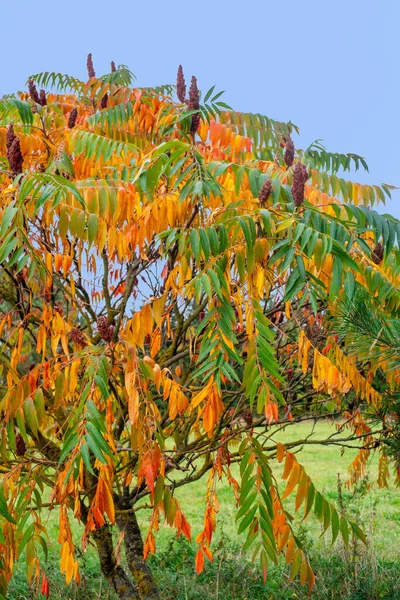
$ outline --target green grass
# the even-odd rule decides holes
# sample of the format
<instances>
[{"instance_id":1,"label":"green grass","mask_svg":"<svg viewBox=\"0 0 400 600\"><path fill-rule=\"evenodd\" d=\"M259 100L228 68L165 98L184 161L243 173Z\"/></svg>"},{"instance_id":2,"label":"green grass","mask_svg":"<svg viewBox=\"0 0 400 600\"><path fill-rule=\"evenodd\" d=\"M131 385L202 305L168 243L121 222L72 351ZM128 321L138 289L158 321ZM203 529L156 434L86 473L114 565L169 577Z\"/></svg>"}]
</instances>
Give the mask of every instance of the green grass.
<instances>
[{"instance_id":1,"label":"green grass","mask_svg":"<svg viewBox=\"0 0 400 600\"><path fill-rule=\"evenodd\" d=\"M400 578L400 494L398 490L378 489L376 485L377 471L377 457L373 456L368 466L368 477L356 491L348 489L343 485L343 495L348 516L363 524L370 543L368 550L363 550L359 544L347 551L338 542L331 549L329 534L320 538L321 527L317 519L311 518L304 524L299 524L300 534L308 547L318 581L312 597L316 599L340 598L352 600L400 600L400 592L396 587ZM271 569L265 587L261 580L258 566L253 566L248 559L240 554L240 545L244 540L236 535L235 509L232 491L223 480L217 488L221 508L218 517L218 529L214 539L214 563L207 565L204 573L198 578L193 572L194 547L184 541L177 540L174 531L166 527L160 530L157 537L158 555L149 560L159 583L163 599L183 600L209 597L224 600L266 599L281 600L306 597L306 592L297 584L289 584L287 569L282 565ZM95 550L91 547L81 557L82 585L78 588L73 584L67 587L58 571L59 549L57 542L58 530L58 514L51 513L48 520L48 528L51 541L49 558L45 568L51 583L51 598L55 600L107 598L111 600L116 597L101 578ZM357 452L347 448L342 455L339 447L305 445L298 457L317 488L332 502L338 502L337 479L339 474L343 484L347 481L347 468ZM192 527L193 539L203 527L205 479L188 486L176 489L176 495ZM16 566L14 578L10 587L9 598L15 600L44 598L28 587L25 574L25 565L22 559ZM311 432L313 423L302 423L281 433L275 438L286 443L296 439L305 439ZM333 424L318 424L315 434L315 439L323 439L331 433ZM148 523L149 511L142 509L138 514L141 525L145 529ZM279 479L283 468L274 461L274 472ZM75 527L75 543L79 547L80 530Z\"/></svg>"}]
</instances>

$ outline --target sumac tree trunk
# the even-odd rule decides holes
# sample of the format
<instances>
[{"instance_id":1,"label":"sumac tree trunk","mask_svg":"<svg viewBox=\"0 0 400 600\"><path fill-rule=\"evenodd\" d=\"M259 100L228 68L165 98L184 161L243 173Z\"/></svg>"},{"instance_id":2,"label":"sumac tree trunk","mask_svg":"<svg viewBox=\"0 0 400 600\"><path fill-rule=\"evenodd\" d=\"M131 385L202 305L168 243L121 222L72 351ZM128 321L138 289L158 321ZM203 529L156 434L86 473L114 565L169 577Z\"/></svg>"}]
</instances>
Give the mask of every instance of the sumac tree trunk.
<instances>
[{"instance_id":1,"label":"sumac tree trunk","mask_svg":"<svg viewBox=\"0 0 400 600\"><path fill-rule=\"evenodd\" d=\"M120 531L124 533L124 542L126 558L130 573L125 570L122 566L117 564L114 553L111 528L107 526L97 529L93 534L99 557L101 570L107 581L111 582L120 600L160 600L158 589L150 569L143 557L144 548L140 530L134 510L130 508L121 510L116 508L116 523Z\"/></svg>"},{"instance_id":2,"label":"sumac tree trunk","mask_svg":"<svg viewBox=\"0 0 400 600\"><path fill-rule=\"evenodd\" d=\"M97 549L99 557L101 570L107 581L111 582L118 596L122 600L139 600L140 597L134 585L123 568L117 564L114 554L111 529L106 525L94 531L93 536Z\"/></svg>"},{"instance_id":3,"label":"sumac tree trunk","mask_svg":"<svg viewBox=\"0 0 400 600\"><path fill-rule=\"evenodd\" d=\"M150 569L143 557L144 551L143 543L140 530L134 509L118 510L115 513L117 526L124 534L124 542L127 562L138 589L139 597L142 600L160 600L157 586Z\"/></svg>"}]
</instances>

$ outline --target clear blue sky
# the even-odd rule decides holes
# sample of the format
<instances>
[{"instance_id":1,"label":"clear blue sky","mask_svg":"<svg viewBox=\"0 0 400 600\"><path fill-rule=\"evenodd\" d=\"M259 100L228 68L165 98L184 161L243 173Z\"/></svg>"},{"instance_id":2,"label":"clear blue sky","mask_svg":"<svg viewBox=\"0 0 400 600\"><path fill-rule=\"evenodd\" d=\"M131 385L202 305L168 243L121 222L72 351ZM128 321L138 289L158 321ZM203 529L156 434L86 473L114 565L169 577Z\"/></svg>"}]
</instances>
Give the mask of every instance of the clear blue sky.
<instances>
[{"instance_id":1,"label":"clear blue sky","mask_svg":"<svg viewBox=\"0 0 400 600\"><path fill-rule=\"evenodd\" d=\"M277 120L291 120L301 128L300 146L304 147L317 138L322 138L328 150L357 153L367 158L371 174L354 175L352 179L370 183L388 183L400 186L400 0L293 0L201 1L119 0L112 2L93 1L1 0L3 61L0 94L22 89L28 75L43 71L56 71L86 78L86 54L92 51L97 74L108 72L110 60L128 65L138 78L138 85L145 86L174 82L178 64L182 62L187 79L193 74L197 76L200 88L205 91L215 83L218 89L226 89L225 101L238 110L259 112ZM396 191L386 210L400 218L400 191Z\"/></svg>"}]
</instances>

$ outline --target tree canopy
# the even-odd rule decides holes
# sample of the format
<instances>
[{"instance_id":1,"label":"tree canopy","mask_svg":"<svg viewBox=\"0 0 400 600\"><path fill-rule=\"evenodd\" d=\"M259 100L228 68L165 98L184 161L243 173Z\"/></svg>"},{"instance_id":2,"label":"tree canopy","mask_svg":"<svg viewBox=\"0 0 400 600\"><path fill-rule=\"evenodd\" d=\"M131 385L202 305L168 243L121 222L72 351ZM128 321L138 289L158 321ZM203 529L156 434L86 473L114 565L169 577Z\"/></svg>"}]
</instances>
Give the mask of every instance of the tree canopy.
<instances>
[{"instance_id":1,"label":"tree canopy","mask_svg":"<svg viewBox=\"0 0 400 600\"><path fill-rule=\"evenodd\" d=\"M204 481L204 529L195 533L197 573L202 571L205 559L212 560L212 538L217 526L219 481L234 488L239 534L266 576L268 564L284 554L291 575L312 589L315 578L285 499L295 494L295 512L314 513L335 541L339 533L347 544L351 533L365 542L360 526L341 516L308 476L298 452L306 443L359 446L349 477L353 482L361 475L372 448L381 451L380 485L388 485L389 455L380 440L391 433L373 425L371 418L384 408L386 395L397 389L400 370L383 357L356 347L355 338L336 324L344 305L361 293L378 303L386 318L398 317L399 221L374 209L390 195L390 186L355 184L344 177L347 171L368 167L359 155L330 153L317 142L304 150L295 147L296 126L255 114L233 111L215 86L202 96L194 76L188 89L180 66L176 86L136 87L133 74L123 65L98 78L89 54L87 82L54 72L30 76L27 90L0 100L0 303L1 469L0 492L0 596L5 597L15 562L25 553L29 579L37 581L48 596L46 515L50 509L59 511L60 568L68 581L80 579L77 546L95 542L103 574L123 599L160 597L144 559L156 549L156 531L165 524L192 540L192 532L175 490L200 478ZM308 419L337 419L337 431L326 439L302 439L286 444L275 442L276 432ZM135 512L145 497L152 510L143 544ZM115 559L112 533L116 530L122 533L128 568ZM271 466L275 460L282 464L286 487L282 490ZM72 539L71 520L84 524L83 539ZM399 462L393 464L399 481Z\"/></svg>"}]
</instances>

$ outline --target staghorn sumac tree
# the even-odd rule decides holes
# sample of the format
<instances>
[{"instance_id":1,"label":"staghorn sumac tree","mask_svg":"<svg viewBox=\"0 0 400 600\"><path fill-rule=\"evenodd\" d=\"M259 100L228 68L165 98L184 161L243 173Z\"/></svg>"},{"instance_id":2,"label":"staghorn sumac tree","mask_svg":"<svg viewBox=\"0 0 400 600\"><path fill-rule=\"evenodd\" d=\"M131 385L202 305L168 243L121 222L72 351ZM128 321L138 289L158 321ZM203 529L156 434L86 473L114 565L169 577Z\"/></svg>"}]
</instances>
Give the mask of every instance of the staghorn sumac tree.
<instances>
[{"instance_id":1,"label":"staghorn sumac tree","mask_svg":"<svg viewBox=\"0 0 400 600\"><path fill-rule=\"evenodd\" d=\"M234 488L239 532L267 577L267 564L284 554L294 576L311 590L315 577L284 501L296 492L295 512L314 513L335 540L339 533L347 544L350 532L364 540L360 527L339 516L308 476L296 451L306 443L360 446L352 471L353 480L362 472L371 449L379 443L380 429L371 430L369 418L382 404L382 394L374 385L377 362L360 363L344 337L328 327L339 303L363 289L391 315L398 314L399 222L372 209L390 195L389 187L354 184L338 176L338 171L367 166L358 155L331 154L319 145L296 151L292 136L298 131L294 125L231 110L212 87L202 99L193 76L187 96L183 69L178 71L177 101L173 85L151 89L134 87L132 72L112 64L111 74L96 78L92 56L88 56L88 82L54 72L35 75L29 79L28 92L5 98L0 102L0 266L0 383L1 389L0 592L5 598L15 562L25 552L29 578L49 594L43 552L46 548L46 516L50 508L59 511L60 568L68 581L79 581L79 563L70 523L74 520L84 524L83 551L89 540L96 545L102 571L122 599L160 597L145 557L156 549L155 533L164 524L191 540L191 529L175 490L202 477L205 502L204 529L196 534L196 571L201 572L205 559L212 560L211 542L217 523L219 481ZM341 418L337 433L326 439L276 443L275 431L309 418ZM152 510L147 531L140 532L135 510L145 497ZM282 464L286 488L282 493L270 467L275 459ZM113 530L125 549L127 567L115 560ZM397 371L384 372L380 363L379 375L391 390L397 386ZM240 462L239 476L231 467Z\"/></svg>"}]
</instances>

